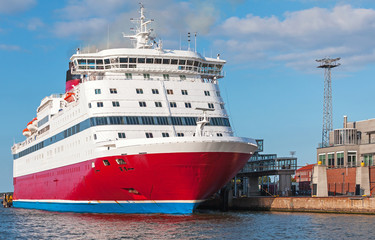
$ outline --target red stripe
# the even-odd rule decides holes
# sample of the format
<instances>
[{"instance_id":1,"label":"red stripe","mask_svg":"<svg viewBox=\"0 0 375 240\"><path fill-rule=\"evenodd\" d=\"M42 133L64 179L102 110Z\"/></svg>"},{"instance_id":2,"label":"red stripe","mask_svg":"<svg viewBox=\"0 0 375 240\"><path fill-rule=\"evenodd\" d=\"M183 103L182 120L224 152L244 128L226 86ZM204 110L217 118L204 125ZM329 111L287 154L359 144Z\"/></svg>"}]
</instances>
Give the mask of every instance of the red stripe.
<instances>
[{"instance_id":1,"label":"red stripe","mask_svg":"<svg viewBox=\"0 0 375 240\"><path fill-rule=\"evenodd\" d=\"M114 156L95 159L68 166L15 178L14 183L14 199L49 199L72 200L187 200L199 200L207 198L216 192L236 174L245 164L251 155L242 153L212 152L204 152L200 153L171 153L122 156ZM125 159L126 165L119 165L115 159ZM110 166L104 166L103 160L109 160ZM94 161L95 167L91 168Z\"/></svg>"}]
</instances>

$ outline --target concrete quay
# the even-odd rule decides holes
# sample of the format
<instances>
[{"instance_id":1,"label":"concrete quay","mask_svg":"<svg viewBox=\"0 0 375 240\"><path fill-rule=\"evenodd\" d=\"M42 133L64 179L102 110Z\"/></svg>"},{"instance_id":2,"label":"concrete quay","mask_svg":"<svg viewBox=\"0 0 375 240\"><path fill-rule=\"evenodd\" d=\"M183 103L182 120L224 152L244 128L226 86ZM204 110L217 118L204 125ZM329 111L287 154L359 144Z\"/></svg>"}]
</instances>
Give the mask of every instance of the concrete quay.
<instances>
[{"instance_id":1,"label":"concrete quay","mask_svg":"<svg viewBox=\"0 0 375 240\"><path fill-rule=\"evenodd\" d=\"M239 210L262 211L306 212L331 213L345 213L368 214L375 214L375 198L363 197L258 197L254 197L234 198L229 201L228 206L228 210ZM201 204L200 209L222 209L220 199L212 199Z\"/></svg>"}]
</instances>

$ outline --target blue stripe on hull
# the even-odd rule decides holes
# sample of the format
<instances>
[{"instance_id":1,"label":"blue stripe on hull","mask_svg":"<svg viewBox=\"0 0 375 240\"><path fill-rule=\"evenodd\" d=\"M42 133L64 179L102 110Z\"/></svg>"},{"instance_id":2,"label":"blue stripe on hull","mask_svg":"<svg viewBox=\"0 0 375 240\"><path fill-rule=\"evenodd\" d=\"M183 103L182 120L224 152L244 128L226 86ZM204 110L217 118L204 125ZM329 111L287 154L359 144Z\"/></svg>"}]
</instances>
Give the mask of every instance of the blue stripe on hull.
<instances>
[{"instance_id":1,"label":"blue stripe on hull","mask_svg":"<svg viewBox=\"0 0 375 240\"><path fill-rule=\"evenodd\" d=\"M42 202L14 201L12 205L16 208L34 209L51 211L66 212L91 213L123 213L136 214L140 213L145 214L153 213L176 214L191 214L195 208L199 203L64 203Z\"/></svg>"}]
</instances>

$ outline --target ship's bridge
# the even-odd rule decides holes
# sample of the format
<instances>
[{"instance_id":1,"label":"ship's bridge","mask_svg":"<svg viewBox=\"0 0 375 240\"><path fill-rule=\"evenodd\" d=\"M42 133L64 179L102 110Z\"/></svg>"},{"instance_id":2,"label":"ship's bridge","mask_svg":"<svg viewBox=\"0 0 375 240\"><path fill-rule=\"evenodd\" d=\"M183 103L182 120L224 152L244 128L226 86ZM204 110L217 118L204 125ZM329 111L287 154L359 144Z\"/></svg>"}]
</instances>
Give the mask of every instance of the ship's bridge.
<instances>
[{"instance_id":1,"label":"ship's bridge","mask_svg":"<svg viewBox=\"0 0 375 240\"><path fill-rule=\"evenodd\" d=\"M71 57L71 60L73 64L72 74L81 74L83 75L93 73L116 72L121 72L125 73L132 72L161 72L187 74L198 74L205 78L223 78L223 66L226 61L219 58L206 58L195 52L190 51L176 50L141 49L124 48L120 48L118 49L111 49L105 50L95 53L82 53L78 52Z\"/></svg>"}]
</instances>

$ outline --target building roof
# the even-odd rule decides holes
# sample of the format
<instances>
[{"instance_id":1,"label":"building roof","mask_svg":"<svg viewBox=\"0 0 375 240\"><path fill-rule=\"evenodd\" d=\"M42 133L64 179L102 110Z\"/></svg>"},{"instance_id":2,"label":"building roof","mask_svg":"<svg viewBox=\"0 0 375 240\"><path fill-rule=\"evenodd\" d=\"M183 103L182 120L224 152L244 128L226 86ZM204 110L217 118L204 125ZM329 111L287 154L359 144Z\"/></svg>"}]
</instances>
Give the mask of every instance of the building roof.
<instances>
[{"instance_id":1,"label":"building roof","mask_svg":"<svg viewBox=\"0 0 375 240\"><path fill-rule=\"evenodd\" d=\"M307 165L302 167L296 170L296 172L299 171L305 171L312 170L312 169L315 164L309 164Z\"/></svg>"}]
</instances>

